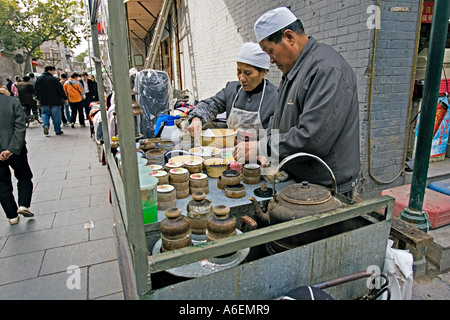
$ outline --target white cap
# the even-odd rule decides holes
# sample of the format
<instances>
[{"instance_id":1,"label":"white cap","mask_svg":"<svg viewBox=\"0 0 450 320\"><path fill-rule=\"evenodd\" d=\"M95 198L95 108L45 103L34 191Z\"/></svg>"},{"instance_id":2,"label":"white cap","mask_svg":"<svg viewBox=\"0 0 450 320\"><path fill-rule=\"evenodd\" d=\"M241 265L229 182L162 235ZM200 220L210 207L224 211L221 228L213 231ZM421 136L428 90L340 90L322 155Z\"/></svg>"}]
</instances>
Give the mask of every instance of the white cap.
<instances>
[{"instance_id":1,"label":"white cap","mask_svg":"<svg viewBox=\"0 0 450 320\"><path fill-rule=\"evenodd\" d=\"M237 62L245 63L254 66L265 69L270 69L270 58L268 54L263 51L260 46L256 43L248 42L249 43L244 43L237 58Z\"/></svg>"},{"instance_id":2,"label":"white cap","mask_svg":"<svg viewBox=\"0 0 450 320\"><path fill-rule=\"evenodd\" d=\"M280 7L267 12L258 19L255 24L254 29L258 42L262 41L262 40L276 32L295 22L297 18L288 8L284 7Z\"/></svg>"}]
</instances>

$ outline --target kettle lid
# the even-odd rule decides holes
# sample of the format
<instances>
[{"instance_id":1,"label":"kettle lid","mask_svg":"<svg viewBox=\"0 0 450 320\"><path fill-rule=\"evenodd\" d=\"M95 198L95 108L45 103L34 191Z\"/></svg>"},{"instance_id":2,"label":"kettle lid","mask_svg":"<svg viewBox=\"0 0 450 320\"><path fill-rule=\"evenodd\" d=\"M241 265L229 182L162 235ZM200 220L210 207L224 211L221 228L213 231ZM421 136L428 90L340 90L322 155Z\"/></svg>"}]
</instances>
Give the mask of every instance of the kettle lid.
<instances>
[{"instance_id":1,"label":"kettle lid","mask_svg":"<svg viewBox=\"0 0 450 320\"><path fill-rule=\"evenodd\" d=\"M324 187L316 184L311 184L307 181L303 181L302 183L290 185L282 189L280 193L280 197L284 200L288 202L293 204L304 205L315 205L324 203L330 200L332 197L331 191Z\"/></svg>"}]
</instances>

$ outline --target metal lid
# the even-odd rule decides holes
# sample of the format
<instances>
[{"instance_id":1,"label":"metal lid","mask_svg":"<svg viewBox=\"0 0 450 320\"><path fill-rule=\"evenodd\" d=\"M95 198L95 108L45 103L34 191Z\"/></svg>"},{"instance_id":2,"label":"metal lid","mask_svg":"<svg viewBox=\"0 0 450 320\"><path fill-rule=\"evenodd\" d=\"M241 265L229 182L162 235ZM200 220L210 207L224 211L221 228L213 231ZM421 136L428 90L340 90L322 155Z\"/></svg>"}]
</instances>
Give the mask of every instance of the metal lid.
<instances>
[{"instance_id":1,"label":"metal lid","mask_svg":"<svg viewBox=\"0 0 450 320\"><path fill-rule=\"evenodd\" d=\"M313 184L309 184L306 180L301 183L288 186L282 189L280 193L280 197L284 200L288 202L293 204L306 205L315 205L324 203L331 199L332 195L330 191L325 187Z\"/></svg>"}]
</instances>

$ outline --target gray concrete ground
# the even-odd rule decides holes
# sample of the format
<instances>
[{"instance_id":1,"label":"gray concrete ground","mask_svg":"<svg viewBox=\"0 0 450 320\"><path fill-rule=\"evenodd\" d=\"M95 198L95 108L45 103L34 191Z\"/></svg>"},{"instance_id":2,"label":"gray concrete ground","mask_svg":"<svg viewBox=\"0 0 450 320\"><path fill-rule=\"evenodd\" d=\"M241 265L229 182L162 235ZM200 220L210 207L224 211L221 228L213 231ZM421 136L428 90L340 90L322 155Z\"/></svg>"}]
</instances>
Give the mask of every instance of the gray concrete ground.
<instances>
[{"instance_id":1,"label":"gray concrete ground","mask_svg":"<svg viewBox=\"0 0 450 320\"><path fill-rule=\"evenodd\" d=\"M31 209L36 217L27 219L22 217L18 225L10 225L2 209L0 207L0 299L72 299L76 300L95 299L123 299L122 288L113 234L113 209L109 202L109 177L107 169L98 160L96 146L90 136L89 127L63 127L64 134L56 137L52 126L48 137L44 137L41 125L34 121L27 130L27 146L29 153L29 162L34 175L33 181L34 187Z\"/></svg>"},{"instance_id":2,"label":"gray concrete ground","mask_svg":"<svg viewBox=\"0 0 450 320\"><path fill-rule=\"evenodd\" d=\"M0 207L0 300L40 300L55 299L59 300L124 299L112 229L113 223L113 209L109 202L109 177L107 169L98 160L96 146L90 137L89 128L81 128L77 125L75 129L64 127L64 135L56 137L52 127L48 137L44 136L40 125L36 121L27 130L27 145L29 152L29 160L33 173L34 192L31 208L36 217L30 219L22 218L18 225L10 226ZM430 263L427 272L424 276L415 277L412 296L412 300L448 300L450 296L450 269L441 271ZM438 234L450 234L450 226L438 229Z\"/></svg>"}]
</instances>

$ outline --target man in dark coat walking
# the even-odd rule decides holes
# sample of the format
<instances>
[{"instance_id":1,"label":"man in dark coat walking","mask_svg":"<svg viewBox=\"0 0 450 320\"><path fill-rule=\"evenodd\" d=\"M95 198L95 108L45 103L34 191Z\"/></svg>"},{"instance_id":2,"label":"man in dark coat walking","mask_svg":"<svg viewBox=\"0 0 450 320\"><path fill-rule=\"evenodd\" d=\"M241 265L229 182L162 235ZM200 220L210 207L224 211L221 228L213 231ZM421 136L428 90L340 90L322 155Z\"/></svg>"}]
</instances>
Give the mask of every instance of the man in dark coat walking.
<instances>
[{"instance_id":1,"label":"man in dark coat walking","mask_svg":"<svg viewBox=\"0 0 450 320\"><path fill-rule=\"evenodd\" d=\"M25 217L33 217L34 215L29 209L31 202L33 186L32 179L33 175L28 162L25 138L26 132L25 116L19 99L8 96L4 94L0 90L0 111L1 115L0 120L0 203L11 225L19 223L19 214ZM13 188L10 167L14 170L14 174L17 180L18 194L18 205L16 202L13 193Z\"/></svg>"},{"instance_id":2,"label":"man in dark coat walking","mask_svg":"<svg viewBox=\"0 0 450 320\"><path fill-rule=\"evenodd\" d=\"M49 135L50 118L52 118L55 134L60 135L64 133L61 130L61 107L62 102L68 103L67 97L59 80L54 75L56 70L54 66L47 66L44 73L36 80L36 85L35 85L38 102L41 106L42 117L44 133L45 135Z\"/></svg>"}]
</instances>

